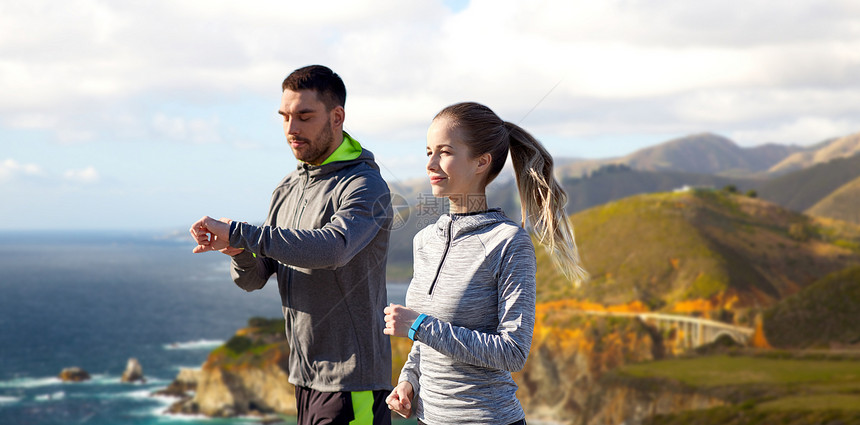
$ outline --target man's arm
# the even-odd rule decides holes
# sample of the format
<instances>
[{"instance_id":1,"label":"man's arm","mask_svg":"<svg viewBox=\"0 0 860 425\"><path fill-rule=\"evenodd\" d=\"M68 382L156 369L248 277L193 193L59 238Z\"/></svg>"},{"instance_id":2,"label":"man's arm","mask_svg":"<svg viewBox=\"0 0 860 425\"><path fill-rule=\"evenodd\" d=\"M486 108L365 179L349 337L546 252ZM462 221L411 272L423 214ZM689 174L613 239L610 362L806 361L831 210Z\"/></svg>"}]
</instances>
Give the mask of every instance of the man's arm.
<instances>
[{"instance_id":1,"label":"man's arm","mask_svg":"<svg viewBox=\"0 0 860 425\"><path fill-rule=\"evenodd\" d=\"M269 226L255 226L244 223L233 222L229 229L229 245L264 257L271 258L281 263L299 267L317 269L341 267L349 262L354 256L371 242L381 228L387 228L391 221L390 196L386 183L377 175L364 174L353 177L342 192L339 208L325 225L318 229L292 229Z\"/></svg>"},{"instance_id":2,"label":"man's arm","mask_svg":"<svg viewBox=\"0 0 860 425\"><path fill-rule=\"evenodd\" d=\"M239 287L247 291L251 291L263 288L272 274L276 272L277 265L271 260L254 256L251 252L243 251L232 257L230 274L233 280Z\"/></svg>"}]
</instances>

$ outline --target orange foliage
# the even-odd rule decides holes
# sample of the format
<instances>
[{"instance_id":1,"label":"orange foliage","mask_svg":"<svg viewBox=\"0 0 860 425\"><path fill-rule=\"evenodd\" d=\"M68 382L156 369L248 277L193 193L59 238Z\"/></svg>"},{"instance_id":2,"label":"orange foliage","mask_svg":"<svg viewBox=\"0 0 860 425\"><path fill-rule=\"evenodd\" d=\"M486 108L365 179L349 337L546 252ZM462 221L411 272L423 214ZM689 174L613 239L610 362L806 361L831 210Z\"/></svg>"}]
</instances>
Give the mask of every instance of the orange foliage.
<instances>
[{"instance_id":1,"label":"orange foliage","mask_svg":"<svg viewBox=\"0 0 860 425\"><path fill-rule=\"evenodd\" d=\"M587 301L583 301L572 299L566 299L537 304L536 309L538 317L551 311L564 310L596 311L601 312L625 312L636 313L649 312L650 310L645 304L640 301L636 300L626 304L621 304L606 306L602 304Z\"/></svg>"},{"instance_id":2,"label":"orange foliage","mask_svg":"<svg viewBox=\"0 0 860 425\"><path fill-rule=\"evenodd\" d=\"M645 304L638 300L636 300L629 303L616 305L607 306L605 310L612 312L641 313L649 312L650 310Z\"/></svg>"},{"instance_id":3,"label":"orange foliage","mask_svg":"<svg viewBox=\"0 0 860 425\"><path fill-rule=\"evenodd\" d=\"M772 348L767 340L763 327L763 320L760 314L755 317L755 330L752 339L751 343L753 347L758 348Z\"/></svg>"},{"instance_id":4,"label":"orange foliage","mask_svg":"<svg viewBox=\"0 0 860 425\"><path fill-rule=\"evenodd\" d=\"M680 301L674 304L670 310L671 312L689 314L695 312L711 312L717 308L711 300L701 299L693 299L691 300Z\"/></svg>"},{"instance_id":5,"label":"orange foliage","mask_svg":"<svg viewBox=\"0 0 860 425\"><path fill-rule=\"evenodd\" d=\"M672 305L668 311L673 313L686 314L700 313L705 316L718 310L732 310L735 305L739 302L739 298L736 292L729 291L720 294L709 299L695 299L679 301Z\"/></svg>"}]
</instances>

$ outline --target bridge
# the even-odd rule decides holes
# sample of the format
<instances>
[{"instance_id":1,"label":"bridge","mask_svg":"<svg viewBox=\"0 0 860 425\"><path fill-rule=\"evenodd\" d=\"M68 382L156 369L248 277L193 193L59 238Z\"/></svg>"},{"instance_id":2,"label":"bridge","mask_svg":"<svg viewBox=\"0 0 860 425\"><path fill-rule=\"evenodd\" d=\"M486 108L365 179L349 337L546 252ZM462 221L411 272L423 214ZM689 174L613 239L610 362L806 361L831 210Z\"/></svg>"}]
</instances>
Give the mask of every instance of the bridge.
<instances>
[{"instance_id":1,"label":"bridge","mask_svg":"<svg viewBox=\"0 0 860 425\"><path fill-rule=\"evenodd\" d=\"M737 343L743 345L749 345L755 330L752 328L734 325L716 321L689 316L660 313L643 313L600 311L578 310L584 314L601 316L624 317L632 317L637 318L645 323L654 324L659 329L680 329L682 338L679 342L682 348L691 349L717 341L721 336L727 336Z\"/></svg>"}]
</instances>

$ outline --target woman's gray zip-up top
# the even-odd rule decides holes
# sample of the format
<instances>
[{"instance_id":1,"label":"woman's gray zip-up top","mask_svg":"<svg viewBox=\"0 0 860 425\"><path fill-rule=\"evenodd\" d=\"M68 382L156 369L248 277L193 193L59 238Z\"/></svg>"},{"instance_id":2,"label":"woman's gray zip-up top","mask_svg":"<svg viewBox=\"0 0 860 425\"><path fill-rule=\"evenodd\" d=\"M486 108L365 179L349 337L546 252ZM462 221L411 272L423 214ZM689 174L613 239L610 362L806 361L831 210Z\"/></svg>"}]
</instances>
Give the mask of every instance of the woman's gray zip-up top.
<instances>
[{"instance_id":1,"label":"woman's gray zip-up top","mask_svg":"<svg viewBox=\"0 0 860 425\"><path fill-rule=\"evenodd\" d=\"M520 370L525 364L530 347L535 319L536 263L533 244L527 232L497 209L474 214L442 215L436 223L421 230L414 239L414 275L407 293L406 307L428 315L415 334L415 342L398 381L409 380L416 394L413 400L418 418L428 425L445 424L509 424L524 418L524 412L515 395L517 387L511 376L511 372Z\"/></svg>"}]
</instances>

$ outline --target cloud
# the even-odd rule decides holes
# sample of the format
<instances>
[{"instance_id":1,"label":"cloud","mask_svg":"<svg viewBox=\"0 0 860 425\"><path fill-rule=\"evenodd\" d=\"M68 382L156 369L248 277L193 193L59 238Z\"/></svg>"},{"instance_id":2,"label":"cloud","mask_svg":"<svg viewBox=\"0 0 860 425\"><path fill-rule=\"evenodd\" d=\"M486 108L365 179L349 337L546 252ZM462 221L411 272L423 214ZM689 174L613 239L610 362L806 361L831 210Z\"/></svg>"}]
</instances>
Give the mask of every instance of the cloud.
<instances>
[{"instance_id":1,"label":"cloud","mask_svg":"<svg viewBox=\"0 0 860 425\"><path fill-rule=\"evenodd\" d=\"M168 116L162 113L158 113L154 116L152 124L157 136L171 140L179 141L197 144L216 143L221 142L221 138L217 131L219 123L217 118L201 119L189 119L182 117Z\"/></svg>"},{"instance_id":2,"label":"cloud","mask_svg":"<svg viewBox=\"0 0 860 425\"><path fill-rule=\"evenodd\" d=\"M779 141L780 143L805 144L824 141L835 136L846 135L857 132L860 127L860 120L855 118L835 119L828 117L809 116L766 129L739 130L726 135L742 144L758 144L771 141Z\"/></svg>"},{"instance_id":3,"label":"cloud","mask_svg":"<svg viewBox=\"0 0 860 425\"><path fill-rule=\"evenodd\" d=\"M90 184L100 182L100 174L92 165L83 169L74 170L68 170L64 172L63 177L65 180L73 183Z\"/></svg>"},{"instance_id":4,"label":"cloud","mask_svg":"<svg viewBox=\"0 0 860 425\"><path fill-rule=\"evenodd\" d=\"M35 164L20 163L13 159L4 159L0 164L0 183L8 182L19 178L38 177L43 176L44 172L41 167Z\"/></svg>"},{"instance_id":5,"label":"cloud","mask_svg":"<svg viewBox=\"0 0 860 425\"><path fill-rule=\"evenodd\" d=\"M101 181L101 176L97 169L93 166L89 166L81 169L70 169L60 174L46 170L40 165L33 163L21 163L14 159L6 159L0 162L0 184L13 182L34 184L46 188L58 188L60 183L85 184L93 184Z\"/></svg>"},{"instance_id":6,"label":"cloud","mask_svg":"<svg viewBox=\"0 0 860 425\"><path fill-rule=\"evenodd\" d=\"M486 103L509 121L522 120L553 138L616 134L669 133L712 130L750 135L767 133L804 120L844 121L856 106L845 100L860 94L860 5L850 0L800 0L787 3L773 0L631 1L543 0L521 2L510 0L476 0L451 7L449 1L403 3L374 0L288 4L271 0L249 4L204 1L131 3L82 0L59 3L36 0L5 5L0 21L0 125L13 128L51 131L58 142L133 141L161 138L181 143L245 143L249 135L222 130L244 123L220 110L204 116L198 111L249 96L277 101L279 82L290 70L311 63L327 63L345 78L349 92L347 126L376 140L396 142L421 138L432 115L447 104L468 99ZM260 101L252 113L269 113ZM811 110L810 98L826 109ZM845 127L819 126L820 131ZM161 105L181 105L166 111Z\"/></svg>"}]
</instances>

